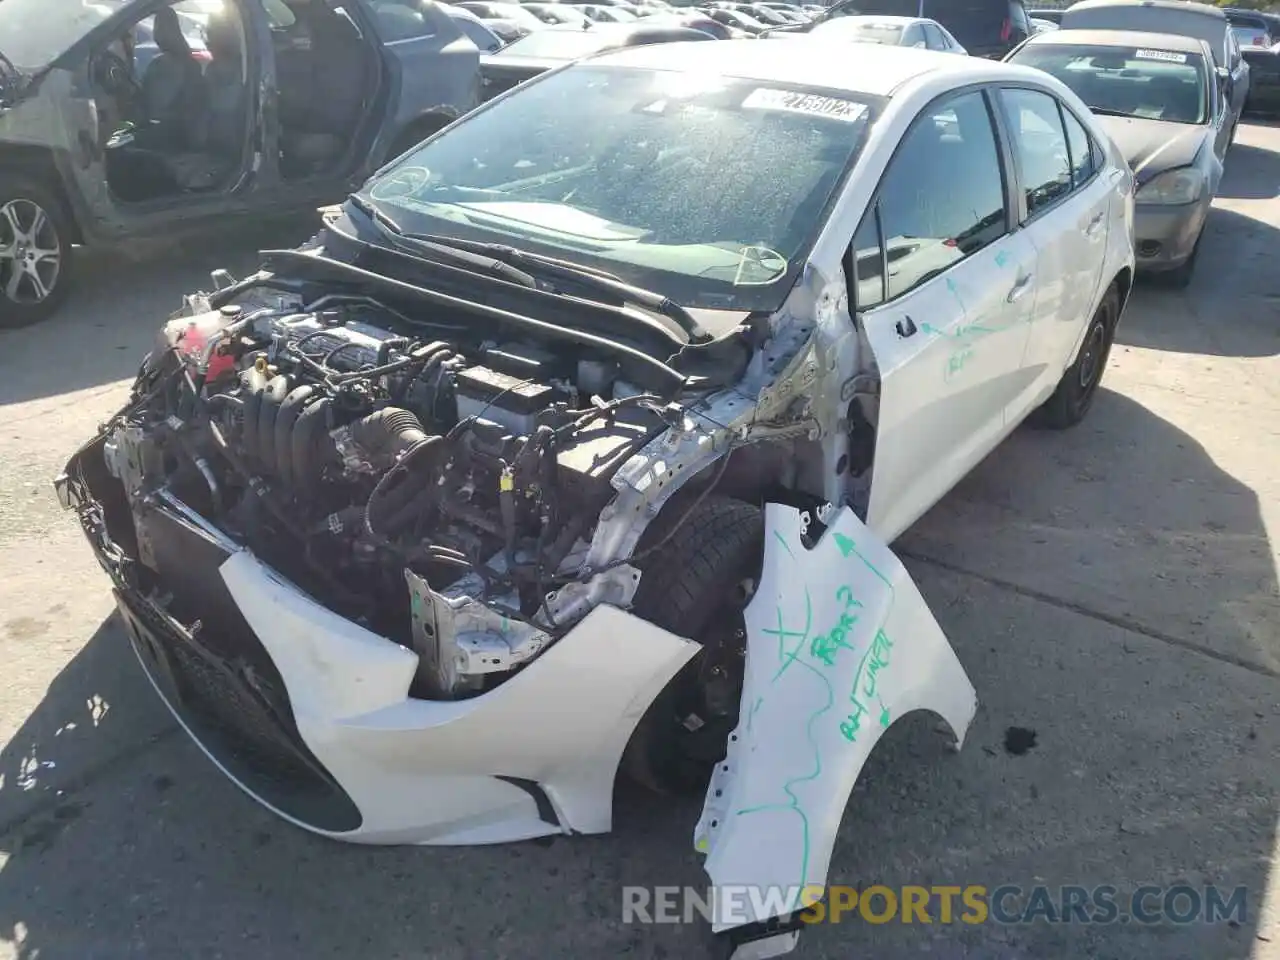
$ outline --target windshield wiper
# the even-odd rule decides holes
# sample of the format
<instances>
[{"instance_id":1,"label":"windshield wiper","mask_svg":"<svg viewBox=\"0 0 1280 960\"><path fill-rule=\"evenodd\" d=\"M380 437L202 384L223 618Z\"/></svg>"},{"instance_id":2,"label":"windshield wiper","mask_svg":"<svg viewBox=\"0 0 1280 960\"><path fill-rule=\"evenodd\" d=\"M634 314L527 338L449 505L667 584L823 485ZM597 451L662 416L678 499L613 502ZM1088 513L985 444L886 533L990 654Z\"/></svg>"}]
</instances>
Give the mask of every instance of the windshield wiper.
<instances>
[{"instance_id":1,"label":"windshield wiper","mask_svg":"<svg viewBox=\"0 0 1280 960\"><path fill-rule=\"evenodd\" d=\"M539 289L539 284L534 277L496 258L480 256L462 251L453 245L424 241L413 235L406 234L394 219L371 203L353 194L349 198L350 202L376 225L386 239L398 248L418 253L425 253L438 261L461 266L466 269L489 274L499 279L532 289Z\"/></svg>"},{"instance_id":2,"label":"windshield wiper","mask_svg":"<svg viewBox=\"0 0 1280 960\"><path fill-rule=\"evenodd\" d=\"M411 242L415 249L420 243L433 250L442 249L446 252L463 252L480 256L499 266L506 266L537 284L533 276L516 268L534 266L541 272L584 287L601 294L648 309L671 320L695 343L704 343L714 339L687 309L662 294L630 284L611 274L502 244L400 230L390 217L366 201L353 195L351 199L359 209L394 234L392 240Z\"/></svg>"},{"instance_id":3,"label":"windshield wiper","mask_svg":"<svg viewBox=\"0 0 1280 960\"><path fill-rule=\"evenodd\" d=\"M1132 114L1124 111L1108 108L1096 106L1089 104L1090 111L1097 115L1127 118L1137 118Z\"/></svg>"}]
</instances>

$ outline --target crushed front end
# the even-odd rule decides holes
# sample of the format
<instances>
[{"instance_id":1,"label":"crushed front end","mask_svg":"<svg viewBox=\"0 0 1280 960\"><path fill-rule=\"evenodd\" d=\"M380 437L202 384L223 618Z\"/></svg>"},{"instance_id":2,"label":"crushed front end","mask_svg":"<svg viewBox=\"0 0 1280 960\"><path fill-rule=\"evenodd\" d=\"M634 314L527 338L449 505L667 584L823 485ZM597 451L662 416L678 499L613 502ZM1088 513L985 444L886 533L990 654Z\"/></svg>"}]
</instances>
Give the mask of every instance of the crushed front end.
<instances>
[{"instance_id":1,"label":"crushed front end","mask_svg":"<svg viewBox=\"0 0 1280 960\"><path fill-rule=\"evenodd\" d=\"M821 886L853 781L883 728L911 709L934 709L961 738L974 710L973 688L904 569L864 522L877 442L876 367L833 281L811 269L780 312L723 323L714 337L627 315L627 337L475 306L331 261L318 249L277 257L289 270L260 273L214 294L189 297L141 368L127 405L72 458L56 485L109 575L137 657L164 701L213 762L254 798L300 827L360 843L483 843L610 830L615 777L621 767L644 783L691 770L707 801L695 840L715 884ZM795 944L795 918L751 915L718 920L743 956L775 954ZM843 730L848 698L875 676L876 722L852 739Z\"/></svg>"}]
</instances>

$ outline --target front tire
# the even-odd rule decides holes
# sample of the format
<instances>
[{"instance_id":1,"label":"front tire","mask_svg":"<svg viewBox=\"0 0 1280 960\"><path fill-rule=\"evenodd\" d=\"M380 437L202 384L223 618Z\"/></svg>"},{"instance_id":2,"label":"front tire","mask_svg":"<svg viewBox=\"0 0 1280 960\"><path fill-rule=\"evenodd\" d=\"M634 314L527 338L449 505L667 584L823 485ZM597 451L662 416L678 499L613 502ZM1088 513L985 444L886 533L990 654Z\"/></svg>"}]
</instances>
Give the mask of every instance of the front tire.
<instances>
[{"instance_id":1,"label":"front tire","mask_svg":"<svg viewBox=\"0 0 1280 960\"><path fill-rule=\"evenodd\" d=\"M0 175L0 329L25 327L45 320L57 310L69 292L72 255L71 238L74 231L70 219L57 197L37 180L5 172Z\"/></svg>"},{"instance_id":2,"label":"front tire","mask_svg":"<svg viewBox=\"0 0 1280 960\"><path fill-rule=\"evenodd\" d=\"M1187 259L1176 268L1166 273L1162 278L1168 286L1178 290L1186 289L1192 281L1203 235L1203 227L1201 233L1197 238L1192 250Z\"/></svg>"},{"instance_id":3,"label":"front tire","mask_svg":"<svg viewBox=\"0 0 1280 960\"><path fill-rule=\"evenodd\" d=\"M745 666L746 640L743 610L753 594L762 562L764 524L761 510L748 503L712 495L682 521L683 506L671 503L667 508L680 525L667 543L638 563L643 575L632 606L636 615L668 631L697 641L702 647L652 703L631 738L622 761L621 770L633 780L659 793L690 794L704 790L715 764L723 758L728 735L737 724ZM646 549L645 540L658 541L671 529L659 518L639 543L640 550Z\"/></svg>"},{"instance_id":4,"label":"front tire","mask_svg":"<svg viewBox=\"0 0 1280 960\"><path fill-rule=\"evenodd\" d=\"M1108 290L1092 318L1075 362L1065 371L1054 392L1046 402L1031 415L1031 425L1048 429L1067 429L1082 421L1093 403L1106 365L1118 318L1120 305L1118 292L1113 284Z\"/></svg>"}]
</instances>

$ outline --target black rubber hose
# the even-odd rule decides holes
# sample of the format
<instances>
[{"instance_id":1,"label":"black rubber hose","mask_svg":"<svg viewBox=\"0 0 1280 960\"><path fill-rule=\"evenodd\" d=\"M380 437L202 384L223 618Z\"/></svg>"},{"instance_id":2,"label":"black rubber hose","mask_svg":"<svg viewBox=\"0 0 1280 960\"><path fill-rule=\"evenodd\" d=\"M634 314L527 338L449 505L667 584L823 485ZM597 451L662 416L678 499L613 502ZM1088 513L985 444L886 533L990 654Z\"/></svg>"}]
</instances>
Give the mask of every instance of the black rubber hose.
<instances>
[{"instance_id":1,"label":"black rubber hose","mask_svg":"<svg viewBox=\"0 0 1280 960\"><path fill-rule=\"evenodd\" d=\"M301 410L292 430L290 442L290 456L295 487L300 494L311 495L317 491L326 453L332 450L332 444L326 445L328 426L328 413L333 403L332 398L326 396L306 406Z\"/></svg>"},{"instance_id":2,"label":"black rubber hose","mask_svg":"<svg viewBox=\"0 0 1280 960\"><path fill-rule=\"evenodd\" d=\"M307 402L315 392L315 388L309 384L294 388L286 397L280 407L275 421L274 434L275 465L285 490L292 489L294 481L292 443L292 436L295 425Z\"/></svg>"},{"instance_id":3,"label":"black rubber hose","mask_svg":"<svg viewBox=\"0 0 1280 960\"><path fill-rule=\"evenodd\" d=\"M258 421L262 404L263 385L253 384L248 390L243 412L242 439L242 447L250 461L256 463L258 459Z\"/></svg>"},{"instance_id":4,"label":"black rubber hose","mask_svg":"<svg viewBox=\"0 0 1280 960\"><path fill-rule=\"evenodd\" d=\"M275 474L277 466L275 451L275 426L281 404L289 392L289 381L284 375L277 375L268 382L262 393L261 407L259 413L257 435L259 459L265 471L270 475Z\"/></svg>"},{"instance_id":5,"label":"black rubber hose","mask_svg":"<svg viewBox=\"0 0 1280 960\"><path fill-rule=\"evenodd\" d=\"M391 466L397 458L410 448L426 440L428 435L416 415L406 409L394 407L386 407L350 424L351 438L376 466Z\"/></svg>"},{"instance_id":6,"label":"black rubber hose","mask_svg":"<svg viewBox=\"0 0 1280 960\"><path fill-rule=\"evenodd\" d=\"M374 524L374 516L378 508L388 506L383 502L387 497L387 491L393 489L404 490L406 484L410 484L411 475L405 478L404 483L397 488L393 480L401 473L408 473L411 465L418 466L426 455L428 461L434 461L436 457L447 452L447 447L442 436L437 435L429 437L425 437L406 450L404 456L380 478L366 503L364 520L366 532L371 536L384 542L389 542L390 538L379 532ZM401 494L393 499L393 511L403 508L407 502Z\"/></svg>"}]
</instances>

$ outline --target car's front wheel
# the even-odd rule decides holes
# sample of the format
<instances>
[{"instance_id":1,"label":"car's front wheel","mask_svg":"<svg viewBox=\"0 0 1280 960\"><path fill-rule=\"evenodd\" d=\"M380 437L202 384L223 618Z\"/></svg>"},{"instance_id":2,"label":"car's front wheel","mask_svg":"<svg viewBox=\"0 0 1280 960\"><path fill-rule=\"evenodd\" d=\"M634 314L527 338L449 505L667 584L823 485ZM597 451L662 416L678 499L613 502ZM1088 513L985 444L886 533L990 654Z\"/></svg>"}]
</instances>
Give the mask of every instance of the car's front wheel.
<instances>
[{"instance_id":1,"label":"car's front wheel","mask_svg":"<svg viewBox=\"0 0 1280 960\"><path fill-rule=\"evenodd\" d=\"M1193 278L1203 232L1203 227L1201 233L1197 238L1190 254L1179 266L1166 273L1162 278L1167 285L1175 289L1186 289L1190 284Z\"/></svg>"},{"instance_id":2,"label":"car's front wheel","mask_svg":"<svg viewBox=\"0 0 1280 960\"><path fill-rule=\"evenodd\" d=\"M1111 286L1090 321L1085 337L1074 363L1065 371L1054 392L1046 402L1031 415L1030 422L1035 426L1051 429L1066 429L1082 421L1093 403L1106 365L1119 313L1120 301L1116 287Z\"/></svg>"},{"instance_id":3,"label":"car's front wheel","mask_svg":"<svg viewBox=\"0 0 1280 960\"><path fill-rule=\"evenodd\" d=\"M37 181L6 173L0 174L0 328L18 328L40 322L54 313L66 296L69 288L71 257L71 224L58 199Z\"/></svg>"},{"instance_id":4,"label":"car's front wheel","mask_svg":"<svg viewBox=\"0 0 1280 960\"><path fill-rule=\"evenodd\" d=\"M737 724L745 666L746 638L743 610L755 591L763 553L764 516L757 506L712 494L691 510L673 502L642 537L637 554L648 554L637 562L643 573L633 604L633 613L664 629L699 642L700 650L652 703L633 734L622 762L623 771L632 779L660 793L690 794L704 790L716 763L723 758L728 736Z\"/></svg>"}]
</instances>

